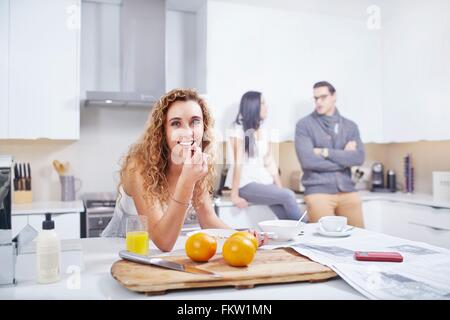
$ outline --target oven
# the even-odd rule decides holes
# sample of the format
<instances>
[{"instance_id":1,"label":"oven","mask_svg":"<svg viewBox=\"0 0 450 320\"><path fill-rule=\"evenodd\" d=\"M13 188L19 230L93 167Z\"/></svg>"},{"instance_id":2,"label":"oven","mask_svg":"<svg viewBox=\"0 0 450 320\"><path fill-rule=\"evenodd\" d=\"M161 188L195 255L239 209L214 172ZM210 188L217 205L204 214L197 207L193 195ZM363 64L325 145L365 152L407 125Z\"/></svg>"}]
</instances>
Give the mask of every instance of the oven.
<instances>
[{"instance_id":1,"label":"oven","mask_svg":"<svg viewBox=\"0 0 450 320\"><path fill-rule=\"evenodd\" d=\"M116 195L113 193L91 193L83 196L83 199L85 207L85 222L83 225L83 233L87 238L96 237L100 237L102 232L106 227L112 218L113 217L116 201Z\"/></svg>"},{"instance_id":2,"label":"oven","mask_svg":"<svg viewBox=\"0 0 450 320\"><path fill-rule=\"evenodd\" d=\"M83 238L100 237L102 232L106 227L112 218L113 216L116 203L116 194L112 193L90 193L82 196L85 208L85 214L81 222L81 237ZM194 211L190 210L187 214L181 232L196 230L200 228L198 218Z\"/></svg>"},{"instance_id":3,"label":"oven","mask_svg":"<svg viewBox=\"0 0 450 320\"><path fill-rule=\"evenodd\" d=\"M8 285L15 284L15 264L17 251L16 250L16 243L12 238L12 227L11 223L12 211L12 198L11 194L13 189L12 184L12 156L4 156L0 155L0 285Z\"/></svg>"}]
</instances>

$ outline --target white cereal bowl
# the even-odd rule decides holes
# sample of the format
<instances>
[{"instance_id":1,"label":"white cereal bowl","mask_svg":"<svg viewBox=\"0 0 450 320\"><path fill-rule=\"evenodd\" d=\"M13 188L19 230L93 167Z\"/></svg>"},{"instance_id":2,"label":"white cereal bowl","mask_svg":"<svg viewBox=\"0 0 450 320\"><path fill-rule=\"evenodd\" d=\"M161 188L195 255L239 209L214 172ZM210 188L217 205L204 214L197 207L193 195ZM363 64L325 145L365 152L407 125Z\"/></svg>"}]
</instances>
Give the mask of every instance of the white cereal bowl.
<instances>
[{"instance_id":1,"label":"white cereal bowl","mask_svg":"<svg viewBox=\"0 0 450 320\"><path fill-rule=\"evenodd\" d=\"M297 227L298 220L269 220L263 221L258 223L259 227L261 228L263 232L271 232L275 234L276 240L285 241L293 239L300 233L303 228L304 224L300 223Z\"/></svg>"}]
</instances>

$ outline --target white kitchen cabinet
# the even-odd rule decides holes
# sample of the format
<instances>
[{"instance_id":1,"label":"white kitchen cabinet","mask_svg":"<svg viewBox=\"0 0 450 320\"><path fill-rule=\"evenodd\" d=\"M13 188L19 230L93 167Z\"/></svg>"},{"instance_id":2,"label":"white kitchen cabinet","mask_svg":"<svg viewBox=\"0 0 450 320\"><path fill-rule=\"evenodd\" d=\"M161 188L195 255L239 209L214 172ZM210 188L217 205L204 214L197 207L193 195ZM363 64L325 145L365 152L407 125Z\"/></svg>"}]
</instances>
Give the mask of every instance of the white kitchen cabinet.
<instances>
[{"instance_id":1,"label":"white kitchen cabinet","mask_svg":"<svg viewBox=\"0 0 450 320\"><path fill-rule=\"evenodd\" d=\"M385 142L399 142L423 140L444 140L450 138L450 127L448 123L450 111L445 102L450 98L450 83L449 79L450 65L449 57L450 53L450 44L449 40L450 21L447 16L450 9L450 2L446 0L437 0L425 5L419 2L411 1L389 1L387 15L392 8L394 15L383 24L382 32L383 86L382 90L383 102L383 130ZM410 27L410 22L414 20L414 28Z\"/></svg>"},{"instance_id":2,"label":"white kitchen cabinet","mask_svg":"<svg viewBox=\"0 0 450 320\"><path fill-rule=\"evenodd\" d=\"M433 245L450 248L450 209L439 208L435 208L428 206L389 201L380 201L367 201L363 203L364 218L366 229L410 240L424 242Z\"/></svg>"},{"instance_id":3,"label":"white kitchen cabinet","mask_svg":"<svg viewBox=\"0 0 450 320\"><path fill-rule=\"evenodd\" d=\"M430 244L450 249L450 230L439 228L432 227L426 224L410 224L409 229L412 236L412 240L421 241Z\"/></svg>"},{"instance_id":4,"label":"white kitchen cabinet","mask_svg":"<svg viewBox=\"0 0 450 320\"><path fill-rule=\"evenodd\" d=\"M382 222L381 231L382 233L394 236L411 240L418 240L411 238L410 233L408 222L408 217L415 215L420 214L422 207L423 206L419 206L402 203L385 201L380 201L381 209L381 216Z\"/></svg>"},{"instance_id":5,"label":"white kitchen cabinet","mask_svg":"<svg viewBox=\"0 0 450 320\"><path fill-rule=\"evenodd\" d=\"M79 139L79 70L80 0L15 0L9 2L9 34L8 121L9 127L7 135L1 138L20 139L48 138L53 139Z\"/></svg>"},{"instance_id":6,"label":"white kitchen cabinet","mask_svg":"<svg viewBox=\"0 0 450 320\"><path fill-rule=\"evenodd\" d=\"M55 223L55 230L58 235L60 239L80 239L80 213L64 213L62 214L52 214L52 219ZM35 214L28 215L12 215L12 228L13 234L15 237L19 231L28 224L38 231L42 231L42 223L45 219L45 215Z\"/></svg>"},{"instance_id":7,"label":"white kitchen cabinet","mask_svg":"<svg viewBox=\"0 0 450 320\"><path fill-rule=\"evenodd\" d=\"M410 205L403 210L407 211L406 215L407 219L408 239L426 242L433 245L450 248L450 209L436 208L424 206L416 206Z\"/></svg>"},{"instance_id":8,"label":"white kitchen cabinet","mask_svg":"<svg viewBox=\"0 0 450 320\"><path fill-rule=\"evenodd\" d=\"M9 4L10 0L0 0L0 139L7 137L8 131L8 115L9 111L8 106L8 91L9 57Z\"/></svg>"},{"instance_id":9,"label":"white kitchen cabinet","mask_svg":"<svg viewBox=\"0 0 450 320\"><path fill-rule=\"evenodd\" d=\"M28 215L13 215L11 219L12 229L12 233L13 237L17 236L17 235L27 224L29 220ZM41 229L35 228L37 227L33 226L38 232Z\"/></svg>"},{"instance_id":10,"label":"white kitchen cabinet","mask_svg":"<svg viewBox=\"0 0 450 320\"><path fill-rule=\"evenodd\" d=\"M368 230L378 232L382 232L382 216L381 203L378 201L363 201L362 208L363 206L363 214L364 228Z\"/></svg>"},{"instance_id":11,"label":"white kitchen cabinet","mask_svg":"<svg viewBox=\"0 0 450 320\"><path fill-rule=\"evenodd\" d=\"M256 205L241 209L234 207L223 207L219 208L219 216L226 224L232 228L254 228L258 229L258 222L266 220L270 220L277 219L276 215L271 211L269 207L265 206L260 206Z\"/></svg>"},{"instance_id":12,"label":"white kitchen cabinet","mask_svg":"<svg viewBox=\"0 0 450 320\"><path fill-rule=\"evenodd\" d=\"M259 230L258 223L262 221L269 220L274 220L278 219L271 209L267 206L261 205L250 205L248 208L240 209L234 206L229 206L219 207L219 211L218 216L229 226L233 228L251 228ZM299 205L300 209L300 212L304 212L305 208L305 205Z\"/></svg>"}]
</instances>

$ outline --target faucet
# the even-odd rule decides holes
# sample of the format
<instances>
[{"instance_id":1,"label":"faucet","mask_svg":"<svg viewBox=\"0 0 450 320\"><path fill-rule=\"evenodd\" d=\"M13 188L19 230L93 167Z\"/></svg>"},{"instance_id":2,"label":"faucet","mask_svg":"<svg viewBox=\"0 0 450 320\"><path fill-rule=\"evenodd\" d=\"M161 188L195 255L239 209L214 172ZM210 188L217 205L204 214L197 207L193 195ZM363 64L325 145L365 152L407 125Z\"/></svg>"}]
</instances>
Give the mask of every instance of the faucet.
<instances>
[{"instance_id":1,"label":"faucet","mask_svg":"<svg viewBox=\"0 0 450 320\"><path fill-rule=\"evenodd\" d=\"M15 276L15 267L17 252L17 242L13 241L12 234L12 225L11 221L12 205L12 156L0 156L0 285L10 285L16 283Z\"/></svg>"}]
</instances>

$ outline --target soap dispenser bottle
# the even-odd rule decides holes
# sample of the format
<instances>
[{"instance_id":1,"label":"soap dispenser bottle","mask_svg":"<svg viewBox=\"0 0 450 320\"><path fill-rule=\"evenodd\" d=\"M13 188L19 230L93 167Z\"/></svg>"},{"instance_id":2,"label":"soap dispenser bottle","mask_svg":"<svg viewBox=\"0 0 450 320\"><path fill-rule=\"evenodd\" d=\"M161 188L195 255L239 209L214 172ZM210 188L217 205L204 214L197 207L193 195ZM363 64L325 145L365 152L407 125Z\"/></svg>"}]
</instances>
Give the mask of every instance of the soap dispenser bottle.
<instances>
[{"instance_id":1,"label":"soap dispenser bottle","mask_svg":"<svg viewBox=\"0 0 450 320\"><path fill-rule=\"evenodd\" d=\"M50 283L59 281L60 277L60 257L61 247L60 240L54 229L55 225L53 220L51 220L51 214L47 213L45 216L45 220L42 225L42 231L38 234L36 245L37 267L37 283Z\"/></svg>"}]
</instances>

